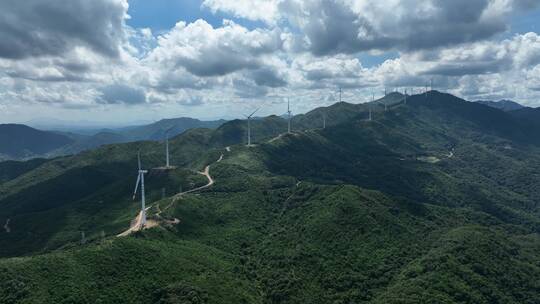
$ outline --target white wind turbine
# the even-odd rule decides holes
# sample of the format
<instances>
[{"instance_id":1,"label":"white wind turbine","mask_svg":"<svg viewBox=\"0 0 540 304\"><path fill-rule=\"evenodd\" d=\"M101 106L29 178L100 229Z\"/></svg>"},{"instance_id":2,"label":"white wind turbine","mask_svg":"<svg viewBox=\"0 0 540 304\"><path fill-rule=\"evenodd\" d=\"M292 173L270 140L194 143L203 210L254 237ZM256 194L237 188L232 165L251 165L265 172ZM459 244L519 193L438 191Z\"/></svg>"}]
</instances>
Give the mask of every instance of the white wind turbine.
<instances>
[{"instance_id":1,"label":"white wind turbine","mask_svg":"<svg viewBox=\"0 0 540 304\"><path fill-rule=\"evenodd\" d=\"M165 131L165 135L166 153L166 168L170 168L170 164L169 149L169 132L175 127L172 127Z\"/></svg>"},{"instance_id":2,"label":"white wind turbine","mask_svg":"<svg viewBox=\"0 0 540 304\"><path fill-rule=\"evenodd\" d=\"M404 100L404 104L407 104L407 89L405 89L404 99L405 98Z\"/></svg>"},{"instance_id":3,"label":"white wind turbine","mask_svg":"<svg viewBox=\"0 0 540 304\"><path fill-rule=\"evenodd\" d=\"M425 91L426 100L428 97L428 89L429 87L429 91L433 91L433 78L431 78L429 83L426 83L426 93Z\"/></svg>"},{"instance_id":4,"label":"white wind turbine","mask_svg":"<svg viewBox=\"0 0 540 304\"><path fill-rule=\"evenodd\" d=\"M323 111L322 113L323 125L323 129L327 128L326 127L326 112Z\"/></svg>"},{"instance_id":5,"label":"white wind turbine","mask_svg":"<svg viewBox=\"0 0 540 304\"><path fill-rule=\"evenodd\" d=\"M385 111L387 111L388 107L386 103L379 100L377 100L377 103L382 104L384 107Z\"/></svg>"},{"instance_id":6,"label":"white wind turbine","mask_svg":"<svg viewBox=\"0 0 540 304\"><path fill-rule=\"evenodd\" d=\"M290 135L291 131L291 116L290 105L290 101L288 97L287 101L288 99L288 106L287 110L288 118L288 132Z\"/></svg>"},{"instance_id":7,"label":"white wind turbine","mask_svg":"<svg viewBox=\"0 0 540 304\"><path fill-rule=\"evenodd\" d=\"M369 117L368 120L371 121L372 121L372 104L374 102L375 98L374 93L372 93L372 102L371 104L368 104L369 113Z\"/></svg>"},{"instance_id":8,"label":"white wind turbine","mask_svg":"<svg viewBox=\"0 0 540 304\"><path fill-rule=\"evenodd\" d=\"M141 225L141 229L146 225L145 194L144 178L144 174L148 173L148 171L146 170L142 170L141 166L140 151L138 153L138 175L136 184L133 196L134 201L136 197L139 184L141 185L141 210L140 215L141 219L140 221Z\"/></svg>"},{"instance_id":9,"label":"white wind turbine","mask_svg":"<svg viewBox=\"0 0 540 304\"><path fill-rule=\"evenodd\" d=\"M247 119L247 145L248 147L251 146L251 119L256 112L259 111L260 108L259 108L254 111L254 112L249 115L248 116L244 115Z\"/></svg>"}]
</instances>

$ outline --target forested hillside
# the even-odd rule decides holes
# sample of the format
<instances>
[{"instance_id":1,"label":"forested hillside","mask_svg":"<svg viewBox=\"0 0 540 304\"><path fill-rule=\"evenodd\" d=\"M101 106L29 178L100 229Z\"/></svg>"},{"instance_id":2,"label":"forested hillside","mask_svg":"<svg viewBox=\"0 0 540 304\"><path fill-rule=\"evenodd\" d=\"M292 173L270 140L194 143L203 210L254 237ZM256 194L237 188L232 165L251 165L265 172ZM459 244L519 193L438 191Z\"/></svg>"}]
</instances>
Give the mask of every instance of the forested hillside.
<instances>
[{"instance_id":1,"label":"forested hillside","mask_svg":"<svg viewBox=\"0 0 540 304\"><path fill-rule=\"evenodd\" d=\"M275 116L253 120L254 147L245 147L245 121L231 121L214 130L194 129L170 140L174 169L163 170L163 146L155 141L112 145L78 155L35 163L0 163L0 221L9 226L0 232L0 303L540 303L540 129L513 114L435 91L408 97L394 93L374 103L359 105L340 103L292 118L293 134L286 134L287 121ZM143 167L148 168L147 191L150 218L158 226L118 238L138 213L139 203L131 198L137 172L136 153L141 150ZM177 195L210 182L200 172L206 167L214 183L198 191ZM322 112L329 118L326 128L322 129Z\"/></svg>"}]
</instances>

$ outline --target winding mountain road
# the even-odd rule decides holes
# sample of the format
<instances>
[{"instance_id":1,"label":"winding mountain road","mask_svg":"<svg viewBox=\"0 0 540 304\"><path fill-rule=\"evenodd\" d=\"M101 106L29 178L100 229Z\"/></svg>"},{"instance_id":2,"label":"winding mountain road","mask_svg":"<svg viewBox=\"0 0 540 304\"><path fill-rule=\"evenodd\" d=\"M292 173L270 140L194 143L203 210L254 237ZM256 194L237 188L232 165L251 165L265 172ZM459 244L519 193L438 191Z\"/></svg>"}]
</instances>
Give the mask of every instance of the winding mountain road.
<instances>
[{"instance_id":1,"label":"winding mountain road","mask_svg":"<svg viewBox=\"0 0 540 304\"><path fill-rule=\"evenodd\" d=\"M157 216L161 216L162 212L169 209L175 203L180 199L183 195L188 194L202 190L212 186L215 182L210 173L210 165L206 165L204 171L196 173L203 175L208 179L208 183L202 186L183 192L174 195L172 200L170 204L162 210L160 209L159 204L156 205L158 210L156 214ZM129 229L116 236L121 237L127 236L136 231L141 230L141 213L140 211L136 218L132 221ZM146 229L154 227L160 225L156 220L147 220L146 224L142 229ZM177 224L181 221L175 217L173 220L168 222L173 224ZM216 162L217 163L221 162L224 158L224 154L221 154L219 158ZM150 206L145 209L147 211L154 206ZM230 146L225 149L230 153Z\"/></svg>"}]
</instances>

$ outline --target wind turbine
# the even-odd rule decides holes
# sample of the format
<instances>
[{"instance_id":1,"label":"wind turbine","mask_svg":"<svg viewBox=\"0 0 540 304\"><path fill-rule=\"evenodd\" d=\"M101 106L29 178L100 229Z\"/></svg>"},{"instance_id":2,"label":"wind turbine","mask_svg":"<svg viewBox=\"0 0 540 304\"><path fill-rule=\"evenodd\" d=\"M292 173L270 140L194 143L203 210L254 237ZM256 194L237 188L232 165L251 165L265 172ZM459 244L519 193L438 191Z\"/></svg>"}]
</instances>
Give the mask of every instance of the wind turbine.
<instances>
[{"instance_id":1,"label":"wind turbine","mask_svg":"<svg viewBox=\"0 0 540 304\"><path fill-rule=\"evenodd\" d=\"M166 151L166 168L170 168L170 164L169 149L169 133L174 127L174 126L165 131L165 135Z\"/></svg>"},{"instance_id":2,"label":"wind turbine","mask_svg":"<svg viewBox=\"0 0 540 304\"><path fill-rule=\"evenodd\" d=\"M383 105L386 112L388 109L388 107L386 103L379 100L377 102Z\"/></svg>"},{"instance_id":3,"label":"wind turbine","mask_svg":"<svg viewBox=\"0 0 540 304\"><path fill-rule=\"evenodd\" d=\"M404 104L407 104L407 89L405 89L405 94L404 95L405 99L404 100Z\"/></svg>"},{"instance_id":4,"label":"wind turbine","mask_svg":"<svg viewBox=\"0 0 540 304\"><path fill-rule=\"evenodd\" d=\"M372 104L373 104L375 100L374 93L372 93L372 103L368 105L369 112L369 116L368 120L371 121L372 121Z\"/></svg>"},{"instance_id":5,"label":"wind turbine","mask_svg":"<svg viewBox=\"0 0 540 304\"><path fill-rule=\"evenodd\" d=\"M322 113L323 125L323 129L327 128L326 127L326 112L323 111Z\"/></svg>"},{"instance_id":6,"label":"wind turbine","mask_svg":"<svg viewBox=\"0 0 540 304\"><path fill-rule=\"evenodd\" d=\"M288 106L287 110L288 118L288 132L290 135L291 131L291 116L290 105L290 101L288 97Z\"/></svg>"},{"instance_id":7,"label":"wind turbine","mask_svg":"<svg viewBox=\"0 0 540 304\"><path fill-rule=\"evenodd\" d=\"M260 108L259 108L254 111L254 112L249 115L248 116L244 115L247 119L248 128L247 129L247 145L248 147L251 146L251 124L250 126L251 119L256 112L259 111Z\"/></svg>"},{"instance_id":8,"label":"wind turbine","mask_svg":"<svg viewBox=\"0 0 540 304\"><path fill-rule=\"evenodd\" d=\"M140 151L138 151L138 156L137 154L138 162L138 175L136 184L133 196L134 201L136 197L139 184L141 185L141 210L140 214L141 218L140 224L141 222L141 230L146 224L145 195L144 178L144 174L148 173L148 171L146 170L142 170L141 166Z\"/></svg>"}]
</instances>

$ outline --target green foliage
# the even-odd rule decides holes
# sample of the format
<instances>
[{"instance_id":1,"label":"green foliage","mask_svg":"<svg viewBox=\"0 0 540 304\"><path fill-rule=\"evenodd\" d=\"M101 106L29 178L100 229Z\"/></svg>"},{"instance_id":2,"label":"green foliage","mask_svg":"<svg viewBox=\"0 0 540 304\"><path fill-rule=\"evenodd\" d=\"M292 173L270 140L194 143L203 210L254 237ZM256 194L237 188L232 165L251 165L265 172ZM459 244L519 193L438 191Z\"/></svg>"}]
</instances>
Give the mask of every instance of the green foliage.
<instances>
[{"instance_id":1,"label":"green foliage","mask_svg":"<svg viewBox=\"0 0 540 304\"><path fill-rule=\"evenodd\" d=\"M184 283L177 283L165 287L157 291L154 296L155 298L154 303L159 304L203 304L208 303L208 295L204 292L197 288L188 285Z\"/></svg>"},{"instance_id":2,"label":"green foliage","mask_svg":"<svg viewBox=\"0 0 540 304\"><path fill-rule=\"evenodd\" d=\"M140 234L137 238L118 239L113 242L108 241L81 249L71 250L36 257L0 261L0 269L9 270L1 272L0 279L3 285L0 294L0 303L13 299L26 303L151 303L157 294L163 295L162 301L175 296L182 297L177 287L162 288L166 286L174 286L183 281L189 281L197 285L196 291L200 299L210 302L223 301L230 303L252 303L253 291L240 275L234 273L232 265L233 259L228 255L215 249L192 242L174 241L170 239L158 240L150 240ZM16 286L33 286L21 290Z\"/></svg>"},{"instance_id":3,"label":"green foliage","mask_svg":"<svg viewBox=\"0 0 540 304\"><path fill-rule=\"evenodd\" d=\"M16 257L0 259L0 303L382 303L540 303L540 200L540 137L532 138L539 130L507 113L464 101L434 92L410 97L405 105L400 94L392 94L382 101L393 105L387 113L379 106L339 103L324 110L335 119L324 130L317 126L322 109L294 118L295 133L276 136L286 128L285 120L277 117L254 121L256 147L243 147L246 121L232 121L214 130L193 130L172 140L173 163L181 167L172 171L150 170L147 181L149 204L162 208L161 218L180 220L178 225L164 225L120 239L113 236L129 226L139 207L130 197L134 184L136 151L141 148L145 167L160 167L163 163L163 145L147 142L108 146L75 156L53 160L21 171L0 185L0 220L11 217L12 233L0 232L0 255ZM206 184L206 178L197 173L209 164L214 186L181 197L173 203L172 194ZM366 121L366 106L376 109L373 122ZM80 231L88 232L88 243L79 245ZM157 219L156 208L151 208L151 217ZM166 198L161 198L161 189L166 188Z\"/></svg>"},{"instance_id":4,"label":"green foliage","mask_svg":"<svg viewBox=\"0 0 540 304\"><path fill-rule=\"evenodd\" d=\"M4 183L32 170L33 170L47 161L46 159L34 159L25 162L17 161L10 161L0 162L0 184Z\"/></svg>"}]
</instances>

